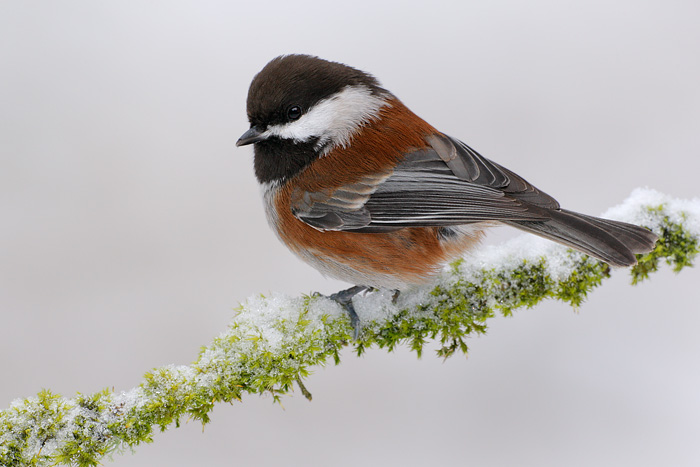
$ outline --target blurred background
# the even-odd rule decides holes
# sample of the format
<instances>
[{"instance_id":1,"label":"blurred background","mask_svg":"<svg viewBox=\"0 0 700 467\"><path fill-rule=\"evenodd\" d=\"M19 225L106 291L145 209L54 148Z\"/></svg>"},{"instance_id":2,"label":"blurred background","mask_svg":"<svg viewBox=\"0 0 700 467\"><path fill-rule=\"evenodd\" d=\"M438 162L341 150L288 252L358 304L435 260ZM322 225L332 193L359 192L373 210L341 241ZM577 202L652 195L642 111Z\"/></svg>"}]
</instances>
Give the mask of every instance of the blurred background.
<instances>
[{"instance_id":1,"label":"blurred background","mask_svg":"<svg viewBox=\"0 0 700 467\"><path fill-rule=\"evenodd\" d=\"M480 2L172 1L116 2L30 1L0 3L0 407L47 388L68 396L111 388L119 392L138 385L145 370L170 363L186 364L229 323L233 307L250 295L266 291L330 293L348 285L327 279L292 256L268 230L252 169L252 148L235 148L235 140L246 130L245 101L249 81L271 58L284 53L310 53L370 71L420 116L551 193L567 208L597 215L623 200L635 187L648 186L677 197L697 197L700 156L700 3L687 1L489 1ZM196 421L155 436L155 443L114 458L114 467L209 465L404 466L464 464L483 466L700 465L700 339L700 272L690 269L676 276L667 268L635 288L620 270L576 312L554 301L492 321L487 336L470 340L470 356L439 360L429 351L419 360L404 347L391 354L374 349L361 359L346 351L341 365L318 368L306 384L315 397L311 404L298 392L278 406L268 397L245 397L242 403L218 405L204 431ZM496 229L487 242L501 242L514 232Z\"/></svg>"}]
</instances>

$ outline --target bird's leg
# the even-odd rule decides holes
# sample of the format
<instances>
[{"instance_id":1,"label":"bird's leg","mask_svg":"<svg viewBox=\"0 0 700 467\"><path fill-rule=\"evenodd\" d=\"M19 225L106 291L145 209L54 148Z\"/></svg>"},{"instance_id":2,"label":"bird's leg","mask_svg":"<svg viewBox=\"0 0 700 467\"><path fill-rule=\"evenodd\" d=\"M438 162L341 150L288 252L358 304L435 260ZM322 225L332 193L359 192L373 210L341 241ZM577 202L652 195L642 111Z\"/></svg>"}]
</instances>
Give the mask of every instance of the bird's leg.
<instances>
[{"instance_id":1,"label":"bird's leg","mask_svg":"<svg viewBox=\"0 0 700 467\"><path fill-rule=\"evenodd\" d=\"M329 298L340 304L346 311L350 317L351 325L354 330L353 338L356 340L359 336L361 325L359 318L354 308L352 301L353 297L358 294L371 289L370 287L362 286L355 286L348 289L340 291L329 296Z\"/></svg>"}]
</instances>

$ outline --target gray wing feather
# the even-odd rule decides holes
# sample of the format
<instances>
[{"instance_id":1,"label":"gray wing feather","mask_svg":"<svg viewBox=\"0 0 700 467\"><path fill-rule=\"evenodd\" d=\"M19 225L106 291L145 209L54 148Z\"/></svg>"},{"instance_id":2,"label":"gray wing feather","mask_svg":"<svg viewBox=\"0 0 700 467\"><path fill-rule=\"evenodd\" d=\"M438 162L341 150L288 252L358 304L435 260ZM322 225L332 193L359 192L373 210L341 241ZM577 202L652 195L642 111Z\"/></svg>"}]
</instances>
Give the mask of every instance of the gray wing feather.
<instances>
[{"instance_id":1,"label":"gray wing feather","mask_svg":"<svg viewBox=\"0 0 700 467\"><path fill-rule=\"evenodd\" d=\"M329 194L303 193L293 212L299 219L320 230L350 230L366 232L378 232L413 226L450 226L490 220L513 221L543 221L551 218L544 208L559 207L555 200L537 189L520 177L483 157L460 141L443 135L431 135L426 140L431 146L408 153L391 173L370 175L355 183L346 185Z\"/></svg>"}]
</instances>

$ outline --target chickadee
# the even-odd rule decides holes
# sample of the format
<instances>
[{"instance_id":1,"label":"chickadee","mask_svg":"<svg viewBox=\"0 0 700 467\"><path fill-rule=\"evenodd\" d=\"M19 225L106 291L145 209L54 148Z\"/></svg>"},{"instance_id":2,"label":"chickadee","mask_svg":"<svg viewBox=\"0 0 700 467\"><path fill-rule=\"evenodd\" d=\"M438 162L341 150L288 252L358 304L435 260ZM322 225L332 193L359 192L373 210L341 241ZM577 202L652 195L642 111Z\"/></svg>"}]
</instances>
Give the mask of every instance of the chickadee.
<instances>
[{"instance_id":1,"label":"chickadee","mask_svg":"<svg viewBox=\"0 0 700 467\"><path fill-rule=\"evenodd\" d=\"M267 220L280 239L291 251L325 275L360 286L348 290L353 293L367 287L400 289L426 282L447 263L477 246L485 228L499 222L558 242L615 266L630 266L636 263L635 254L652 251L657 237L649 231L635 225L593 217L561 209L557 201L516 174L483 156L462 142L440 132L412 112L370 74L348 66L307 55L286 55L273 59L252 79L247 98L247 114L251 127L237 140L236 146L254 144L254 170L262 188Z\"/></svg>"}]
</instances>

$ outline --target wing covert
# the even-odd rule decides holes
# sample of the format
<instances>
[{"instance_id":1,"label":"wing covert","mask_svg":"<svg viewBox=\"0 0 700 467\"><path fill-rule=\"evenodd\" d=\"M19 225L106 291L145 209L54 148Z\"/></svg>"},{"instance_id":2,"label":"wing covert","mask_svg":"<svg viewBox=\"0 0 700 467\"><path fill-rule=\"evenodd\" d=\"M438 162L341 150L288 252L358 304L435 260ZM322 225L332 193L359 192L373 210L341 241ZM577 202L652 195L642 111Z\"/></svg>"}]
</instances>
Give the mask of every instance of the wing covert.
<instances>
[{"instance_id":1,"label":"wing covert","mask_svg":"<svg viewBox=\"0 0 700 467\"><path fill-rule=\"evenodd\" d=\"M295 193L292 198L293 212L300 220L320 230L343 230L365 232L379 232L418 226L450 226L485 221L543 221L550 218L546 209L557 209L559 205L552 197L538 190L521 177L482 156L460 141L441 134L434 134L425 139L429 146L408 153L391 172L368 175L356 182L329 191Z\"/></svg>"}]
</instances>

